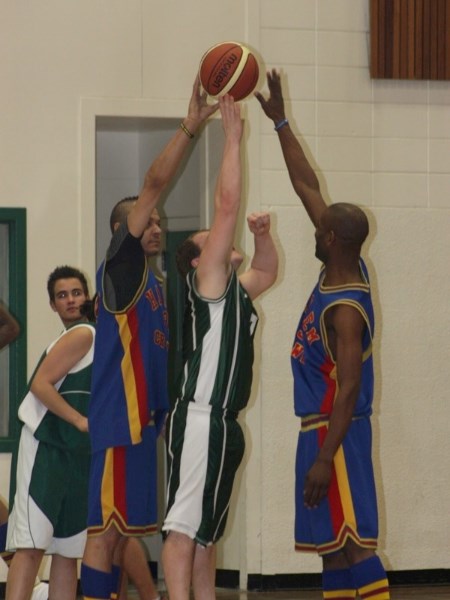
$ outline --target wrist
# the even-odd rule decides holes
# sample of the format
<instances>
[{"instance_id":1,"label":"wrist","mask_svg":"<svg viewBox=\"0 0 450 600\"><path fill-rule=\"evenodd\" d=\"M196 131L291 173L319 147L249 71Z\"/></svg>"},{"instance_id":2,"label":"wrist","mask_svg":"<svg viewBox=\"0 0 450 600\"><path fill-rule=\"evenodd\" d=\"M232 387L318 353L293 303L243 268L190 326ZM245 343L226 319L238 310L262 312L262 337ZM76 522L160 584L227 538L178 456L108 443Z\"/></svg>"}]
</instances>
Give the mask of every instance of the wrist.
<instances>
[{"instance_id":1,"label":"wrist","mask_svg":"<svg viewBox=\"0 0 450 600\"><path fill-rule=\"evenodd\" d=\"M278 120L274 120L274 130L278 132L281 129L285 126L289 124L288 119L284 117Z\"/></svg>"},{"instance_id":2,"label":"wrist","mask_svg":"<svg viewBox=\"0 0 450 600\"><path fill-rule=\"evenodd\" d=\"M316 461L329 465L333 464L334 456L330 456L329 454L322 451L318 454Z\"/></svg>"},{"instance_id":3,"label":"wrist","mask_svg":"<svg viewBox=\"0 0 450 600\"><path fill-rule=\"evenodd\" d=\"M190 132L194 135L195 133L202 122L202 120L188 115L182 120L182 123L188 130Z\"/></svg>"},{"instance_id":4,"label":"wrist","mask_svg":"<svg viewBox=\"0 0 450 600\"><path fill-rule=\"evenodd\" d=\"M194 134L185 124L183 120L180 124L180 128L189 139L193 139L194 138Z\"/></svg>"}]
</instances>

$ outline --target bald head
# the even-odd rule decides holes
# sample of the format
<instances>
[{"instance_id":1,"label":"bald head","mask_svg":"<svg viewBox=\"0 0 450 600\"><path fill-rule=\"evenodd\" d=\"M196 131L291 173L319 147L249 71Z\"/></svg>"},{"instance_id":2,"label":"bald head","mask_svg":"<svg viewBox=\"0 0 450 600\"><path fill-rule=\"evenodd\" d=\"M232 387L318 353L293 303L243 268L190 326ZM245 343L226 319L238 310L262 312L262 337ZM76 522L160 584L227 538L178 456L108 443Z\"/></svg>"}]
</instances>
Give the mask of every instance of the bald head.
<instances>
[{"instance_id":1,"label":"bald head","mask_svg":"<svg viewBox=\"0 0 450 600\"><path fill-rule=\"evenodd\" d=\"M337 238L342 242L354 245L360 248L367 237L369 230L369 226L367 218L362 209L355 205L348 203L336 203L329 206L324 213L324 218L327 223L327 229L333 230Z\"/></svg>"}]
</instances>

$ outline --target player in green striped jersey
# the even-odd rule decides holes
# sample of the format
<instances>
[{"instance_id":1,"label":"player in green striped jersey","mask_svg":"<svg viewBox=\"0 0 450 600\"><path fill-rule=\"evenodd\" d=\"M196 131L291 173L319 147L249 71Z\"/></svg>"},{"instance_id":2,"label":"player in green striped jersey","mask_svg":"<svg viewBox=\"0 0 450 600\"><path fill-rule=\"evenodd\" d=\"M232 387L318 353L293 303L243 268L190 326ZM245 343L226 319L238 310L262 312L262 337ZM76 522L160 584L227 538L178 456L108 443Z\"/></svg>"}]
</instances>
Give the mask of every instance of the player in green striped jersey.
<instances>
[{"instance_id":1,"label":"player in green striped jersey","mask_svg":"<svg viewBox=\"0 0 450 600\"><path fill-rule=\"evenodd\" d=\"M182 244L177 255L178 270L186 277L188 295L184 326L183 349L183 370L178 389L178 397L167 422L168 467L168 487L167 510L163 530L166 538L163 549L163 566L169 595L176 600L188 600L191 584L196 600L211 600L215 598L215 542L223 535L234 478L244 452L244 437L237 420L238 413L248 402L252 382L253 339L258 317L251 301L275 283L278 267L278 255L270 233L270 216L266 213L251 214L248 218L249 229L254 236L255 252L249 269L238 277L237 272L244 259L233 247L241 202L241 160L240 151L243 128L239 107L229 95L219 100L225 139L223 157L216 187L214 219L210 230L197 232Z\"/></svg>"}]
</instances>

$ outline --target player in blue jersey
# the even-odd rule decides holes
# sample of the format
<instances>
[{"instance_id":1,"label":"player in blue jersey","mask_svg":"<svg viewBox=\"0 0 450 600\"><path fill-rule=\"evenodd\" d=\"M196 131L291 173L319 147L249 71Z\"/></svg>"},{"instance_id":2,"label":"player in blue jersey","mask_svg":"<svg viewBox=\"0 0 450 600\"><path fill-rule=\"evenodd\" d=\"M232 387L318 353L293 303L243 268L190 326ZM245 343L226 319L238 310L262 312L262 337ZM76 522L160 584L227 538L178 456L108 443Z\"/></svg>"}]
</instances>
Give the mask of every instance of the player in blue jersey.
<instances>
[{"instance_id":1,"label":"player in blue jersey","mask_svg":"<svg viewBox=\"0 0 450 600\"><path fill-rule=\"evenodd\" d=\"M163 425L168 406L167 379L168 322L161 284L150 269L147 258L159 252L161 231L157 205L180 165L195 133L203 123L218 107L208 104L197 77L194 84L187 114L180 127L147 171L142 189L137 199L125 199L116 206L111 216L112 239L104 262L97 273L97 290L99 295L96 344L92 378L92 396L89 412L89 429L93 453L92 458L89 493L88 536L81 571L84 598L108 600L118 592L121 555L126 537L156 532L156 438Z\"/></svg>"},{"instance_id":2,"label":"player in blue jersey","mask_svg":"<svg viewBox=\"0 0 450 600\"><path fill-rule=\"evenodd\" d=\"M266 213L251 214L248 219L249 229L254 236L255 252L249 269L238 277L237 270L244 259L233 247L241 201L241 163L240 150L243 127L239 107L229 95L219 99L225 140L221 167L216 186L214 218L210 230L197 232L182 244L177 253L177 267L187 284L187 305L184 322L183 349L183 368L178 387L177 400L171 410L166 428L168 452L168 488L167 509L164 525L163 565L169 596L175 600L188 600L192 584L195 600L213 600L215 596L215 542L223 536L235 474L244 453L244 436L237 420L238 412L247 405L251 389L253 356L253 340L258 317L251 301L271 286L277 277L278 255L270 233L270 216Z\"/></svg>"},{"instance_id":3,"label":"player in blue jersey","mask_svg":"<svg viewBox=\"0 0 450 600\"><path fill-rule=\"evenodd\" d=\"M360 256L361 247L368 234L368 221L363 211L355 205L345 203L325 204L316 175L286 117L279 73L273 69L267 76L270 95L266 100L259 91L255 94L267 116L274 122L292 184L316 229L316 256L323 264L319 279L301 317L296 333L291 355L294 384L295 412L301 419L296 468L296 550L317 552L323 559L323 598L353 599L358 595L376 600L389 599L389 588L384 568L376 552L378 529L376 497L371 454L371 417L373 395L372 339L374 332L374 320L367 270Z\"/></svg>"}]
</instances>

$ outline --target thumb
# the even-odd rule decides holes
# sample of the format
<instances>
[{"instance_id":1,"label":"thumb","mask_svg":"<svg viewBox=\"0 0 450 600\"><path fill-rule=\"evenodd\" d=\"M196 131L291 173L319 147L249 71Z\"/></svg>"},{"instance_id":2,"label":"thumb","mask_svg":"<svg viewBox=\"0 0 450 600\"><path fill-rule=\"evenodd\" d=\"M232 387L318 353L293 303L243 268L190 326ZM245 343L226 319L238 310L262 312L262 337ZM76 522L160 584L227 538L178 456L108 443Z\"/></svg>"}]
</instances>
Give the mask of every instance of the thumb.
<instances>
[{"instance_id":1,"label":"thumb","mask_svg":"<svg viewBox=\"0 0 450 600\"><path fill-rule=\"evenodd\" d=\"M265 107L264 106L266 102L264 98L260 92L256 91L255 90L254 95L261 105L261 106Z\"/></svg>"}]
</instances>

